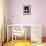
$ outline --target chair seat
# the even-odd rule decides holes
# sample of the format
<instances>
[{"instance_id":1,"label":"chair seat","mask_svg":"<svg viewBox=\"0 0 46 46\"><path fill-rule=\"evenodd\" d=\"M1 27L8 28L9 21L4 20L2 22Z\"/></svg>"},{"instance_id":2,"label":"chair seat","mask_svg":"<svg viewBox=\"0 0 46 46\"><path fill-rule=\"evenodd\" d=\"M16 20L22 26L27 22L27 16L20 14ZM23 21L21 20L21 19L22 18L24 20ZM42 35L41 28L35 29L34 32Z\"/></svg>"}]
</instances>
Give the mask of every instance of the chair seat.
<instances>
[{"instance_id":1,"label":"chair seat","mask_svg":"<svg viewBox=\"0 0 46 46\"><path fill-rule=\"evenodd\" d=\"M24 35L24 31L13 31L13 35L20 36Z\"/></svg>"}]
</instances>

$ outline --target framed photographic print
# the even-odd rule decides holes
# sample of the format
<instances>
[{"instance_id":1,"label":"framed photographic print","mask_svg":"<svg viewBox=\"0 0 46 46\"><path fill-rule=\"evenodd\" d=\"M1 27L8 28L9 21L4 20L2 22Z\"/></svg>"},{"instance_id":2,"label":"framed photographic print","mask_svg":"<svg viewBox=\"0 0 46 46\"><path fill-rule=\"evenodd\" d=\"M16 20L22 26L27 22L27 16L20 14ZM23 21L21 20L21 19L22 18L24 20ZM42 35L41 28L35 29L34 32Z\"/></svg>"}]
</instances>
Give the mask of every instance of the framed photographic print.
<instances>
[{"instance_id":1,"label":"framed photographic print","mask_svg":"<svg viewBox=\"0 0 46 46\"><path fill-rule=\"evenodd\" d=\"M26 15L31 15L31 5L24 5L23 8L23 14Z\"/></svg>"}]
</instances>

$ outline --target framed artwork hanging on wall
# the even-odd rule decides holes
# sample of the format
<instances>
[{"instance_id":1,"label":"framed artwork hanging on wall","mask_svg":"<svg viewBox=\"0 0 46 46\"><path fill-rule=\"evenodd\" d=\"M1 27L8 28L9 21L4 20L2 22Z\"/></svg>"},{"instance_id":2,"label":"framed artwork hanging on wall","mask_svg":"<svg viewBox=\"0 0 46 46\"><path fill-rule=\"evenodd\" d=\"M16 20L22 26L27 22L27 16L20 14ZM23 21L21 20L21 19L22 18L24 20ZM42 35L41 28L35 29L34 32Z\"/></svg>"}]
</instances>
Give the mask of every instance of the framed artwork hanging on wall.
<instances>
[{"instance_id":1,"label":"framed artwork hanging on wall","mask_svg":"<svg viewBox=\"0 0 46 46\"><path fill-rule=\"evenodd\" d=\"M24 5L23 8L23 14L26 15L31 15L31 5Z\"/></svg>"}]
</instances>

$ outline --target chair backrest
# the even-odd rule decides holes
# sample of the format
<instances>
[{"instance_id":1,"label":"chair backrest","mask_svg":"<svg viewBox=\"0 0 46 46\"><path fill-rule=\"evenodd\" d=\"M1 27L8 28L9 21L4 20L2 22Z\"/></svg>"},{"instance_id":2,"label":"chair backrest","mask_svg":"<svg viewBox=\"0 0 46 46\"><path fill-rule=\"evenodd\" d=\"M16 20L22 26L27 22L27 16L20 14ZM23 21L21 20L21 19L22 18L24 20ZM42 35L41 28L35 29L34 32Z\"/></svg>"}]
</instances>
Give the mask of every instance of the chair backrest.
<instances>
[{"instance_id":1,"label":"chair backrest","mask_svg":"<svg viewBox=\"0 0 46 46\"><path fill-rule=\"evenodd\" d=\"M19 25L14 25L13 30L12 29L13 33L12 31L13 35L17 36L21 36L24 35L24 31L25 32L23 28L23 26Z\"/></svg>"}]
</instances>

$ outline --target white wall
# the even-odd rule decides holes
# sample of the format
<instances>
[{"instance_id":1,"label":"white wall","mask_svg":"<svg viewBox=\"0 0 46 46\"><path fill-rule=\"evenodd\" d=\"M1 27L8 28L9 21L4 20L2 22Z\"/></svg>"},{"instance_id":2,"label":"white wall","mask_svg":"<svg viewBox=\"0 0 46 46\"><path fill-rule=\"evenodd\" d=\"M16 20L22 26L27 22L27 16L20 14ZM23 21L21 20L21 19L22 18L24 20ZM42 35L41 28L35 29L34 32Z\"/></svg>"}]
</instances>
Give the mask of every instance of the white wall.
<instances>
[{"instance_id":1,"label":"white wall","mask_svg":"<svg viewBox=\"0 0 46 46\"><path fill-rule=\"evenodd\" d=\"M7 7L8 9L7 9L7 16L9 16L7 17L8 18L8 24L11 24L11 23L8 17L10 17L10 19L12 20L12 23L14 23L14 24L39 24L42 25L42 30L43 30L43 36L46 36L46 33L45 33L46 32L46 0L7 0ZM27 16L26 15L25 16L23 15L23 5L31 5L31 15L27 15ZM11 18L12 18L12 19ZM14 20L13 20L14 19Z\"/></svg>"}]
</instances>

